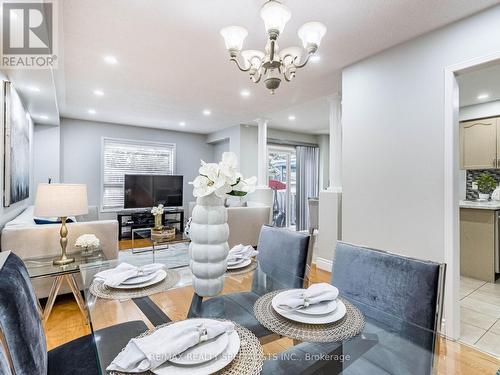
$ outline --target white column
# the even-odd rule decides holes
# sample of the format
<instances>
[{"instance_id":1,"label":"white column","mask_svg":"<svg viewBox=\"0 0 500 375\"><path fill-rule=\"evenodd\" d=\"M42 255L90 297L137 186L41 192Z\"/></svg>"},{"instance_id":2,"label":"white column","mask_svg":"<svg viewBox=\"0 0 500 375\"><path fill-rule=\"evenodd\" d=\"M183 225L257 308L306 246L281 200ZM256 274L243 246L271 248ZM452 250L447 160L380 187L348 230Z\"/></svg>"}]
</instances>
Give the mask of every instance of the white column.
<instances>
[{"instance_id":1,"label":"white column","mask_svg":"<svg viewBox=\"0 0 500 375\"><path fill-rule=\"evenodd\" d=\"M259 188L267 187L267 131L268 119L258 119L258 167L257 184Z\"/></svg>"},{"instance_id":2,"label":"white column","mask_svg":"<svg viewBox=\"0 0 500 375\"><path fill-rule=\"evenodd\" d=\"M341 95L338 92L329 98L330 105L329 122L330 136L329 175L330 181L328 189L320 192L319 199L319 219L318 246L314 257L318 268L331 271L335 248L337 241L342 238L341 212L342 206L342 127L341 104Z\"/></svg>"},{"instance_id":3,"label":"white column","mask_svg":"<svg viewBox=\"0 0 500 375\"><path fill-rule=\"evenodd\" d=\"M339 193L342 192L342 125L341 102L341 95L338 92L329 98L330 106L329 120L330 148L329 173L330 182L328 190Z\"/></svg>"},{"instance_id":4,"label":"white column","mask_svg":"<svg viewBox=\"0 0 500 375\"><path fill-rule=\"evenodd\" d=\"M272 208L273 200L273 191L268 187L267 178L267 165L268 161L267 148L267 131L268 119L257 119L258 127L258 138L257 173L257 187L255 192L248 195L247 200L264 204ZM270 213L269 223L271 223L272 213L272 209L271 208ZM240 158L251 157L251 156L240 155Z\"/></svg>"}]
</instances>

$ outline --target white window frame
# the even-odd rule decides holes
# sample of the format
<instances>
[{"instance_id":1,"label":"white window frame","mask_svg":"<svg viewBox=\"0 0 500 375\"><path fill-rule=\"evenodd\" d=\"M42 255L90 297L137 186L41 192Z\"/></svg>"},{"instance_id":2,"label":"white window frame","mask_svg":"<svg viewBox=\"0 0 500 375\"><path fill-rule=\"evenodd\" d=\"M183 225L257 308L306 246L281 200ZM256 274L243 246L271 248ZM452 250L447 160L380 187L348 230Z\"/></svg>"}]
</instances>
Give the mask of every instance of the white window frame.
<instances>
[{"instance_id":1,"label":"white window frame","mask_svg":"<svg viewBox=\"0 0 500 375\"><path fill-rule=\"evenodd\" d=\"M101 146L100 169L100 195L99 200L100 212L107 213L119 212L124 210L124 208L119 209L115 208L109 209L104 208L103 204L104 184L104 146L106 141L112 141L132 144L135 145L149 145L162 146L169 147L173 149L173 175L177 175L177 167L176 163L177 159L177 149L175 143L160 142L141 140L128 139L109 137L101 137Z\"/></svg>"}]
</instances>

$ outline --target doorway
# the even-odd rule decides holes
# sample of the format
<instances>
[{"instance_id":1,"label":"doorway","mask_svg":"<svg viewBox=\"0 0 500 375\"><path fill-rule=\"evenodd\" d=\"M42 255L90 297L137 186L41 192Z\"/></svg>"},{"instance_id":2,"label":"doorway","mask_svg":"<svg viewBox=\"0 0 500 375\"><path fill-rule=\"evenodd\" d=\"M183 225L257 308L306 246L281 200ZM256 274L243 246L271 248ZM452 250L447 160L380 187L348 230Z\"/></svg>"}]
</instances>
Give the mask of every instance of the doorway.
<instances>
[{"instance_id":1,"label":"doorway","mask_svg":"<svg viewBox=\"0 0 500 375\"><path fill-rule=\"evenodd\" d=\"M273 192L272 225L279 227L285 227L294 230L296 229L296 151L294 147L280 146L268 146L268 183Z\"/></svg>"},{"instance_id":2,"label":"doorway","mask_svg":"<svg viewBox=\"0 0 500 375\"><path fill-rule=\"evenodd\" d=\"M500 323L496 324L500 316L500 265L499 254L500 248L499 235L500 189L496 189L500 182L500 151L497 146L500 142L500 63L478 66L456 74L459 93L458 103L459 137L459 202L460 265L459 294L460 328L459 341L500 358Z\"/></svg>"},{"instance_id":3,"label":"doorway","mask_svg":"<svg viewBox=\"0 0 500 375\"><path fill-rule=\"evenodd\" d=\"M445 299L444 308L446 313L444 322L445 334L452 338L458 339L460 334L460 231L459 210L460 190L461 182L459 170L459 87L457 79L457 75L486 65L500 62L500 51L493 54L466 61L461 63L446 67L444 71L445 95L444 120L444 164L445 168L444 179L444 237L445 261L447 268Z\"/></svg>"}]
</instances>

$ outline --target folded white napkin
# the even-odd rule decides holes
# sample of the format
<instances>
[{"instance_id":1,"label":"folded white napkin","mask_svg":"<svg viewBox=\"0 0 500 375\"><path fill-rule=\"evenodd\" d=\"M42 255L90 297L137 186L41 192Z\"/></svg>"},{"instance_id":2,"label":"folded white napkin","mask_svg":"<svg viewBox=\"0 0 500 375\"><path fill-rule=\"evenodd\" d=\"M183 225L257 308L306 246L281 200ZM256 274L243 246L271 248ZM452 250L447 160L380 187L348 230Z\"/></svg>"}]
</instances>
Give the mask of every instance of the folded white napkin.
<instances>
[{"instance_id":1,"label":"folded white napkin","mask_svg":"<svg viewBox=\"0 0 500 375\"><path fill-rule=\"evenodd\" d=\"M241 244L235 246L229 251L227 261L228 259L228 263L237 263L255 256L258 255L258 251L256 251L253 247L249 245L245 246Z\"/></svg>"},{"instance_id":2,"label":"folded white napkin","mask_svg":"<svg viewBox=\"0 0 500 375\"><path fill-rule=\"evenodd\" d=\"M286 300L281 301L278 307L285 310L294 310L327 301L334 301L338 296L339 292L337 288L327 283L319 283L311 285L308 289L300 289L292 291L288 294Z\"/></svg>"},{"instance_id":3,"label":"folded white napkin","mask_svg":"<svg viewBox=\"0 0 500 375\"><path fill-rule=\"evenodd\" d=\"M149 275L158 271L164 268L164 264L157 264L155 263L139 267L131 265L127 263L120 263L117 267L99 272L95 276L95 278L103 280L105 285L110 287L114 287L118 286L125 281L131 278L139 276L144 276Z\"/></svg>"},{"instance_id":4,"label":"folded white napkin","mask_svg":"<svg viewBox=\"0 0 500 375\"><path fill-rule=\"evenodd\" d=\"M183 325L173 324L159 329L150 335L140 338L131 339L123 351L121 351L107 368L108 371L135 372L144 372L150 370L154 370L162 364L201 342L212 339L224 333L231 333L234 329L234 324L230 322L224 322L212 320L201 322L194 320L192 325Z\"/></svg>"}]
</instances>

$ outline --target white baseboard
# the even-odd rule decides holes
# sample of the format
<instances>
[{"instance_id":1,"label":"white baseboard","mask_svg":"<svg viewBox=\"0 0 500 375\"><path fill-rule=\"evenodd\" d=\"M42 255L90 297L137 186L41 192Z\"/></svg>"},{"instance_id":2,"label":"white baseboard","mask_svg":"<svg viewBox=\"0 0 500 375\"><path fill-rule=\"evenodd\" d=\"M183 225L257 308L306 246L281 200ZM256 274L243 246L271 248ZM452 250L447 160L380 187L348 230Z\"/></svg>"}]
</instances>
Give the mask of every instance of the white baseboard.
<instances>
[{"instance_id":1,"label":"white baseboard","mask_svg":"<svg viewBox=\"0 0 500 375\"><path fill-rule=\"evenodd\" d=\"M334 261L319 257L316 257L315 263L318 269L324 270L328 272L331 272L333 263L333 262Z\"/></svg>"}]
</instances>

